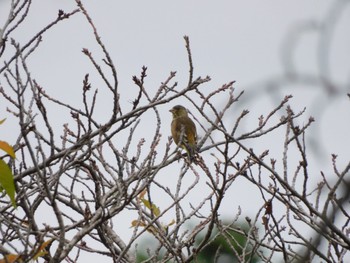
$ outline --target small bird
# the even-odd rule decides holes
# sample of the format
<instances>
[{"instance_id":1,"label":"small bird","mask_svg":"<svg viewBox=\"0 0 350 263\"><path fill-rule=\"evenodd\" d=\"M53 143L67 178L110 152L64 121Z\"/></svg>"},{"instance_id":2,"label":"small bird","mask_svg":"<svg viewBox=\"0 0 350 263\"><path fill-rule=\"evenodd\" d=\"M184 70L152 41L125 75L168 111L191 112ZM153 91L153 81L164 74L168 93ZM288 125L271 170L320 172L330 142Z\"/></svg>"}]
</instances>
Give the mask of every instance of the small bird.
<instances>
[{"instance_id":1,"label":"small bird","mask_svg":"<svg viewBox=\"0 0 350 263\"><path fill-rule=\"evenodd\" d=\"M180 105L178 105L173 107L170 111L173 115L173 119L171 125L171 132L174 142L180 147L186 150L190 163L194 160L195 155L197 151L197 138L196 127L193 121L189 117L186 108Z\"/></svg>"}]
</instances>

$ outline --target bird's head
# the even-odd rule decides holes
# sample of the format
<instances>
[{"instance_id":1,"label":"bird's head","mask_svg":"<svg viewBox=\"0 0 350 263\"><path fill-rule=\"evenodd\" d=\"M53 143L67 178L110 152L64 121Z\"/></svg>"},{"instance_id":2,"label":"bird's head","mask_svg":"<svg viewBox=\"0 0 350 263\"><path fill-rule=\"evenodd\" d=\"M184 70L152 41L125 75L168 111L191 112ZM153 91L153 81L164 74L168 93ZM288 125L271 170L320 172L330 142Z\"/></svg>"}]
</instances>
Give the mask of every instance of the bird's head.
<instances>
[{"instance_id":1,"label":"bird's head","mask_svg":"<svg viewBox=\"0 0 350 263\"><path fill-rule=\"evenodd\" d=\"M177 105L173 107L173 108L169 110L172 114L174 118L185 116L189 115L188 114L186 108L180 105Z\"/></svg>"}]
</instances>

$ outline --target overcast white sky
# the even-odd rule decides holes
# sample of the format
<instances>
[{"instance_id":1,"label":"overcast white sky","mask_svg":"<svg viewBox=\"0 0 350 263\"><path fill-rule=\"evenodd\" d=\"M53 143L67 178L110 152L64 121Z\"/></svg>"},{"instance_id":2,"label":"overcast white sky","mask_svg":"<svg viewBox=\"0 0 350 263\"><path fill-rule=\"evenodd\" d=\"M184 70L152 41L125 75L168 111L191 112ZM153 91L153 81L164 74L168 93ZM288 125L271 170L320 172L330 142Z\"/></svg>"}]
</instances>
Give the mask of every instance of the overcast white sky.
<instances>
[{"instance_id":1,"label":"overcast white sky","mask_svg":"<svg viewBox=\"0 0 350 263\"><path fill-rule=\"evenodd\" d=\"M178 71L177 80L184 85L187 80L188 65L183 38L184 34L190 37L196 75L210 75L213 79L209 88L214 89L231 80L236 80L236 90L245 90L249 99L249 90L262 90L266 80L276 78L285 70L283 61L282 51L289 47L286 43L292 43L290 35L297 28L310 28L304 34L300 34L292 53L292 59L297 72L319 75L318 63L319 59L319 41L322 35L320 29L337 1L257 1L250 1L107 1L102 2L84 1L86 7L93 19L105 44L118 68L120 85L124 90L132 87L131 76L139 74L142 65L148 66L148 86L156 88L168 75L170 71ZM87 48L98 56L100 52L92 37L91 30L87 25L82 15L77 15L72 19L64 22L45 34L39 51L31 58L32 71L39 83L47 89L55 96L64 97L69 92L68 101L73 102L80 93L81 80L85 73L93 70L81 52L81 48ZM344 4L345 11L337 14L340 18L331 42L331 51L329 55L328 72L335 84L348 85L350 68L348 56L350 43L349 36L349 11ZM74 1L46 1L33 1L32 10L24 27L17 31L16 39L26 41L36 32L56 17L59 8L67 12L77 7ZM314 112L310 112L315 118L318 110L312 98L317 97L324 106L330 115L341 115L332 113L331 102L327 96L318 95L321 88L316 87L300 92L305 86L284 87L281 96L291 93L296 97L292 102L301 107L315 108ZM263 103L267 110L276 103L268 106L262 99L254 99L253 105L246 106L253 113L260 114L259 105ZM10 0L0 0L0 24L6 17ZM344 96L332 106L349 105ZM337 125L329 125L327 120L324 128L331 128Z\"/></svg>"},{"instance_id":2,"label":"overcast white sky","mask_svg":"<svg viewBox=\"0 0 350 263\"><path fill-rule=\"evenodd\" d=\"M213 90L232 80L236 80L236 91L246 90L246 100L239 107L249 109L251 113L251 120L256 126L257 116L270 110L279 103L275 98L281 98L287 94L293 94L292 106L298 111L307 106L307 113L304 118L306 123L307 116L312 115L317 120L312 131L318 133L316 144L320 151L314 161L315 174L319 175L320 169L330 169L330 153L338 153L340 162L344 163L348 161L350 144L349 139L350 130L349 119L350 102L346 95L349 91L350 55L350 5L343 5L344 12L337 13L339 19L331 39L330 52L325 55L328 62L325 71L327 75L337 88L342 89L336 96L323 91L320 86L296 84L284 86L275 94L256 95L266 88L266 81L276 79L285 72L285 58L282 52L293 46L291 60L296 72L300 72L313 76L320 76L319 62L320 56L320 40L327 28L324 23L329 17L335 2L347 2L343 1L296 0L290 1L269 0L233 1L184 0L172 1L83 1L118 69L121 90L128 90L133 87L132 76L138 75L143 65L148 67L148 77L146 84L151 89L156 89L167 77L170 71L178 71L177 80L181 86L187 83L188 63L183 37L187 34L190 38L195 68L195 76L212 76L212 81L207 87ZM98 56L100 52L82 15L76 15L71 19L63 22L44 35L42 44L30 60L32 73L37 81L51 94L72 103L80 98L82 78L85 74L93 71L87 59L81 52L82 48L87 48ZM74 0L38 0L33 2L28 20L14 36L17 41L25 41L56 17L59 9L68 12L76 8ZM245 199L254 203L255 199L245 192L237 194L242 188L237 184L227 205L223 211L223 215L232 215L239 204ZM10 0L0 0L0 28L9 10ZM291 36L295 29L307 28L294 45ZM161 107L165 119L169 117L168 106ZM133 99L132 95L125 94L125 103ZM251 216L253 206L243 213ZM0 110L4 113L5 107L0 104ZM164 122L164 126L170 125L170 120ZM104 109L99 109L102 119ZM98 86L99 80L95 80L94 86ZM125 237L131 231L126 228ZM0 130L1 139L5 131ZM125 222L129 225L130 219L126 218ZM256 146L261 149L267 146ZM263 204L255 204L259 207Z\"/></svg>"}]
</instances>

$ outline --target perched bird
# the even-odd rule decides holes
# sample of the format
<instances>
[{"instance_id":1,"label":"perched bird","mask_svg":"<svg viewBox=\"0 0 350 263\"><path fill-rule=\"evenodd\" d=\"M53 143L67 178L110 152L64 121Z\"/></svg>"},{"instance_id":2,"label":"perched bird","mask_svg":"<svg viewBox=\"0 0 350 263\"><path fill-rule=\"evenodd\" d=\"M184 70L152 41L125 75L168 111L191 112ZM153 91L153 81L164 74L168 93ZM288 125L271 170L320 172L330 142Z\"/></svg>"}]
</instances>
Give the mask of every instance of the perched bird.
<instances>
[{"instance_id":1,"label":"perched bird","mask_svg":"<svg viewBox=\"0 0 350 263\"><path fill-rule=\"evenodd\" d=\"M170 111L173 115L173 119L171 125L171 132L174 142L180 147L186 150L188 155L190 163L193 161L197 150L197 138L196 127L193 121L189 117L186 108L180 105L178 105L173 107Z\"/></svg>"}]
</instances>

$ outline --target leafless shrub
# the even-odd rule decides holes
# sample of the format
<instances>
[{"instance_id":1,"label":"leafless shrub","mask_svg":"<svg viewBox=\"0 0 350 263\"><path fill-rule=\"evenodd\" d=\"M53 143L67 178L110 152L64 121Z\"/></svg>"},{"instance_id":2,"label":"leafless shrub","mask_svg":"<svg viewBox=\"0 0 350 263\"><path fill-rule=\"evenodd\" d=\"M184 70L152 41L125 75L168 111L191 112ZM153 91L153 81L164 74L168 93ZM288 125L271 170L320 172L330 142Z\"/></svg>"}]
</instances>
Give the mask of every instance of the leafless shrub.
<instances>
[{"instance_id":1,"label":"leafless shrub","mask_svg":"<svg viewBox=\"0 0 350 263\"><path fill-rule=\"evenodd\" d=\"M18 122L18 139L15 145L17 160L11 164L15 175L18 208L14 209L5 197L1 198L0 252L4 255L17 254L25 262L42 257L48 262L77 262L82 255L90 253L118 262L135 262L135 256L132 248L147 231L159 241L149 256L148 262L192 262L215 238L214 229L227 240L233 253L243 263L249 255L256 255L264 262L271 262L278 257L287 262L310 262L317 259L326 262L343 262L350 248L348 203L349 199L349 182L347 178L350 162L343 170L337 166L336 155L332 156L334 174L326 176L322 173L317 186L309 182L310 174L305 136L314 119L304 117L304 111L294 112L288 103L293 96L286 96L265 116L261 116L256 127L241 133L238 128L250 111L244 110L233 120L230 109L245 95L234 88L234 80L209 93L204 84L210 82L210 77L194 77L189 37L184 37L189 60L189 78L186 87L179 87L176 82L176 72L171 72L154 93L146 89L147 68L143 67L139 76L134 76L133 81L138 92L129 107L123 106L116 68L89 14L80 1L76 0L78 9L68 13L60 11L56 19L46 26L25 44L10 39L11 33L23 23L30 9L31 0L14 1L8 20L0 33L0 55L10 48L15 51L8 61L2 60L0 65L1 83L0 92L9 112ZM88 48L83 51L104 83L103 89L110 93L111 108L105 110L109 116L103 124L95 114L95 109L105 102L99 101L98 90L94 89L87 73L82 81L82 109L53 97L40 84L31 73L27 60L36 50L44 33L61 21L82 14L91 27L96 41L103 53L102 64ZM202 136L198 143L200 157L196 164L188 164L184 155L179 154L163 124L159 107L180 98L186 98ZM228 190L238 177L257 188L261 195L261 207L253 218L245 217L250 229L244 230L234 225L244 217L239 210L231 224L223 224L219 211ZM277 160L269 156L269 147L258 153L249 142L257 142L277 130L284 131L283 154ZM127 240L120 238L121 227L113 223L124 211L131 211L130 225L134 228L132 236ZM190 205L190 210L184 207L193 191L201 187L200 180L207 182L201 201ZM232 236L230 231L235 231L246 237L247 243L239 254L230 241ZM174 190L159 183L157 176L168 171L178 179ZM140 125L145 115L154 125L153 136L146 138L140 137L144 129ZM60 131L54 124L53 108L66 115L67 122ZM156 201L164 197L172 200L168 206L159 208ZM168 212L175 214L173 222L164 223L162 218ZM226 101L218 107L214 101L224 94ZM200 233L205 234L199 243L194 243ZM186 225L189 221L197 223L189 229ZM155 188L162 196L154 196ZM203 211L204 206L209 207L210 212ZM184 175L191 180L184 181Z\"/></svg>"}]
</instances>

